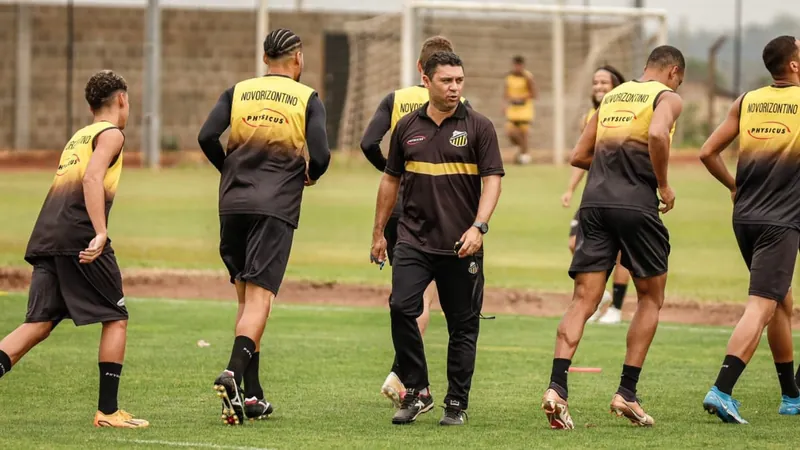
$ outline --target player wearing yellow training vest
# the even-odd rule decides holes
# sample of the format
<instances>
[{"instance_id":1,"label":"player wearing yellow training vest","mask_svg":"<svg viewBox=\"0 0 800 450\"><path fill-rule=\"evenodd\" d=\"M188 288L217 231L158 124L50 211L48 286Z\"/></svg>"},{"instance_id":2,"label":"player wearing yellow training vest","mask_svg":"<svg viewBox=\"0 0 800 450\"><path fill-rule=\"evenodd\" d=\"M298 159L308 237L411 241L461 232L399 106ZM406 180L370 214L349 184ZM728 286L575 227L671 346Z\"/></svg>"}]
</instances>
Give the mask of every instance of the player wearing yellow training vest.
<instances>
[{"instance_id":1,"label":"player wearing yellow training vest","mask_svg":"<svg viewBox=\"0 0 800 450\"><path fill-rule=\"evenodd\" d=\"M779 36L765 46L762 55L764 64L774 80L771 85L745 93L733 103L725 120L711 135L701 149L701 159L711 174L730 190L733 201L733 229L741 253L750 275L747 306L728 343L725 356L715 383L703 400L704 410L717 415L725 423L747 424L739 412L739 402L730 397L735 385L753 356L765 327L782 392L782 401L778 409L780 415L800 415L800 397L794 373L792 329L793 297L791 289L800 239L800 41L792 36ZM735 179L730 173L719 154L738 137L740 147Z\"/></svg>"},{"instance_id":2,"label":"player wearing yellow training vest","mask_svg":"<svg viewBox=\"0 0 800 450\"><path fill-rule=\"evenodd\" d=\"M420 84L391 92L380 103L365 132L361 141L361 148L365 156L375 168L382 172L386 169L387 160L380 148L380 144L387 132L392 131L399 120L409 113L417 110L430 100L428 90ZM441 36L435 36L428 39L423 43L417 64L417 70L421 74L425 63L436 52L453 52L452 42ZM387 242L387 252L390 265L393 260L394 248L397 241L397 228L402 209L402 202L399 197L391 216L383 232ZM381 393L399 407L401 393L405 392L405 388L397 376L398 367L396 357L394 364L381 389ZM417 321L421 334L424 335L430 319L430 306L436 297L435 283L431 283L424 294L423 311ZM468 106L468 102L462 98L462 102Z\"/></svg>"},{"instance_id":3,"label":"player wearing yellow training vest","mask_svg":"<svg viewBox=\"0 0 800 450\"><path fill-rule=\"evenodd\" d=\"M596 312L592 316L588 321L606 324L615 324L621 322L621 311L630 277L629 273L618 261L614 269L613 294L606 290ZM605 65L596 70L592 78L592 93L591 98L592 106L581 119L580 126L581 132L591 120L601 103L605 95L625 81L623 75L612 66ZM570 206L571 200L575 190L587 172L581 168L573 167L566 192L561 197L562 206L566 208ZM568 245L570 252L574 254L577 233L579 222L579 210L576 210L570 225ZM602 308L613 301L612 305L604 312Z\"/></svg>"},{"instance_id":4,"label":"player wearing yellow training vest","mask_svg":"<svg viewBox=\"0 0 800 450\"><path fill-rule=\"evenodd\" d=\"M509 140L518 147L519 151L516 158L517 163L526 164L530 162L531 158L528 152L529 129L535 115L534 106L534 101L537 97L537 88L532 74L525 67L524 59L520 56L515 56L512 62L512 69L505 79L504 100L505 104L506 130Z\"/></svg>"},{"instance_id":5,"label":"player wearing yellow training vest","mask_svg":"<svg viewBox=\"0 0 800 450\"><path fill-rule=\"evenodd\" d=\"M570 157L572 165L589 171L580 207L576 248L568 273L574 280L573 303L559 324L549 387L543 396L542 407L552 429L575 428L569 413L567 375L587 321L597 309L609 274L621 252L621 262L634 276L638 299L635 319L631 324L620 384L611 400L610 411L640 426L652 426L655 422L642 408L637 398L637 385L644 361L657 328L666 284L670 247L668 231L658 215L673 209L675 198L667 178L667 166L672 131L682 109L682 99L674 91L681 85L685 72L685 59L679 50L670 46L660 46L651 51L641 79L621 84L605 95L596 113L586 126Z\"/></svg>"},{"instance_id":6,"label":"player wearing yellow training vest","mask_svg":"<svg viewBox=\"0 0 800 450\"><path fill-rule=\"evenodd\" d=\"M129 106L126 80L111 71L100 71L90 78L85 89L85 97L94 117L93 123L77 131L63 149L50 189L44 201L26 249L25 260L33 266L27 313L24 324L0 341L0 378L30 350L48 337L53 329L64 319L70 319L78 326L102 322L99 356L99 399L94 421L95 427L143 428L150 424L145 420L135 419L128 413L118 408L117 397L126 345L128 312L126 307L120 270L107 235L108 219L120 178L123 161L122 150L125 138L122 132L128 120Z\"/></svg>"},{"instance_id":7,"label":"player wearing yellow training vest","mask_svg":"<svg viewBox=\"0 0 800 450\"><path fill-rule=\"evenodd\" d=\"M303 46L299 37L288 29L276 29L268 34L264 43L264 62L269 68L268 75L240 82L223 93L201 130L198 139L203 152L221 173L219 191L220 255L235 286L239 304L233 349L227 367L214 382L214 389L222 400L222 417L225 423L232 425L242 424L244 419L264 419L272 413L274 407L265 400L259 377L260 343L273 301L282 283L291 250L294 232L298 225L304 188L315 183L326 171L330 160L326 131L326 116L324 107L315 90L299 82L304 66ZM227 128L231 129L226 152L218 139Z\"/></svg>"}]
</instances>

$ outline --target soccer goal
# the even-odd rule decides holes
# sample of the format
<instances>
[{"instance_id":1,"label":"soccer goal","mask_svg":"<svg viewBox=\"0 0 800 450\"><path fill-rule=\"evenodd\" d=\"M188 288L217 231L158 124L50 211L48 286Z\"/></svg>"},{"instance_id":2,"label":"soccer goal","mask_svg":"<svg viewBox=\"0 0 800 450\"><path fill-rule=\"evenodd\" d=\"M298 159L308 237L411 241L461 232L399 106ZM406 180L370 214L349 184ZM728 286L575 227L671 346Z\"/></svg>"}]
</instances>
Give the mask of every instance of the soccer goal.
<instances>
[{"instance_id":1,"label":"soccer goal","mask_svg":"<svg viewBox=\"0 0 800 450\"><path fill-rule=\"evenodd\" d=\"M450 39L464 62L467 77L464 94L475 109L493 120L503 148L511 147L504 135L503 97L505 76L511 68L511 59L518 54L525 59L526 69L533 73L539 93L535 105L536 116L531 128L529 142L537 159L551 159L557 166L565 162L570 148L579 135L579 122L591 106L591 78L595 69L602 64L612 64L629 79L640 76L649 51L656 46L667 43L667 11L643 8L576 6L483 1L406 0L402 15L389 14L347 24L350 47L350 79L342 123L340 147L357 147L360 136L381 98L392 89L419 83L416 65L420 44L429 36L442 35Z\"/></svg>"}]
</instances>

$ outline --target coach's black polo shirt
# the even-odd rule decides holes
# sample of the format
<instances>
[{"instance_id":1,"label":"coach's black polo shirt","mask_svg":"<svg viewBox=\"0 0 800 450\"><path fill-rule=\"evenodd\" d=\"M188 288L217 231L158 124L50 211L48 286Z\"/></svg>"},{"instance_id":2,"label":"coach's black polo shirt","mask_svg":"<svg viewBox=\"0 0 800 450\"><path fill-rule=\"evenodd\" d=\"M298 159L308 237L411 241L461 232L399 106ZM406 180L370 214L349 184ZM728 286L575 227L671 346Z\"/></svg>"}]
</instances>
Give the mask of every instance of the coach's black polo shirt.
<instances>
[{"instance_id":1,"label":"coach's black polo shirt","mask_svg":"<svg viewBox=\"0 0 800 450\"><path fill-rule=\"evenodd\" d=\"M385 173L397 177L403 176L402 208L403 213L398 226L398 243L406 244L428 253L446 255L453 255L453 246L475 221L482 187L481 177L492 175L505 175L495 129L490 120L460 103L453 115L437 126L427 114L428 101L420 109L403 117L397 124L392 134L387 165Z\"/></svg>"}]
</instances>

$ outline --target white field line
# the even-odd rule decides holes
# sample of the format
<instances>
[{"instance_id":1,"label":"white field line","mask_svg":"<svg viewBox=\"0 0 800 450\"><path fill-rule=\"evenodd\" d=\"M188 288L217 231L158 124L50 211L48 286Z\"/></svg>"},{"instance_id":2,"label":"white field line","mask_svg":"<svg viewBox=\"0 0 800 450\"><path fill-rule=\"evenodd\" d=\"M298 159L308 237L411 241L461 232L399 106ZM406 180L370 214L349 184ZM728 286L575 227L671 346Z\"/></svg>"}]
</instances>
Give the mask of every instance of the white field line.
<instances>
[{"instance_id":1,"label":"white field line","mask_svg":"<svg viewBox=\"0 0 800 450\"><path fill-rule=\"evenodd\" d=\"M136 439L118 439L117 441L119 442L144 445L149 445L174 447L204 448L222 450L271 450L264 448L221 445L208 443L178 442L174 441Z\"/></svg>"}]
</instances>

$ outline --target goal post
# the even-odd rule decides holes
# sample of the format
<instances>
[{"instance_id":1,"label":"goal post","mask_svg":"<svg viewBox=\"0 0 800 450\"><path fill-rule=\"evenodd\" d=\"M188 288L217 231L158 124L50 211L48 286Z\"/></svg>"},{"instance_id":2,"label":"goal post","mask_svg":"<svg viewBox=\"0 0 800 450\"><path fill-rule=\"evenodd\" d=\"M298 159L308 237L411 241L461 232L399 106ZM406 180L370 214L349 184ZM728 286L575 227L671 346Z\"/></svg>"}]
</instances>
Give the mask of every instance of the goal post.
<instances>
[{"instance_id":1,"label":"goal post","mask_svg":"<svg viewBox=\"0 0 800 450\"><path fill-rule=\"evenodd\" d=\"M483 96L503 97L497 88L473 90L473 73L485 83L490 76L499 87L506 68L509 64L511 51L539 55L534 59L525 62L537 79L540 94L536 102L536 121L544 117L548 125L543 128L535 123L530 142L531 148L551 147L553 164L562 165L565 161L569 126L576 120L589 95L593 69L604 62L624 63L627 67L619 67L627 77L639 76L650 48L668 43L667 13L664 9L509 3L492 3L473 1L436 0L405 0L401 28L401 55L399 69L402 86L417 84L419 76L415 69L417 53L422 41L429 35L441 34L452 38L456 50L465 62L467 77L465 95L478 110L493 119L497 126L504 120L498 113L501 101ZM588 37L588 48L580 48L573 42L579 30ZM492 65L494 70L474 70L477 65ZM520 30L516 39L508 33L512 29ZM467 31L456 29L460 23ZM541 39L550 39L548 44Z\"/></svg>"}]
</instances>

